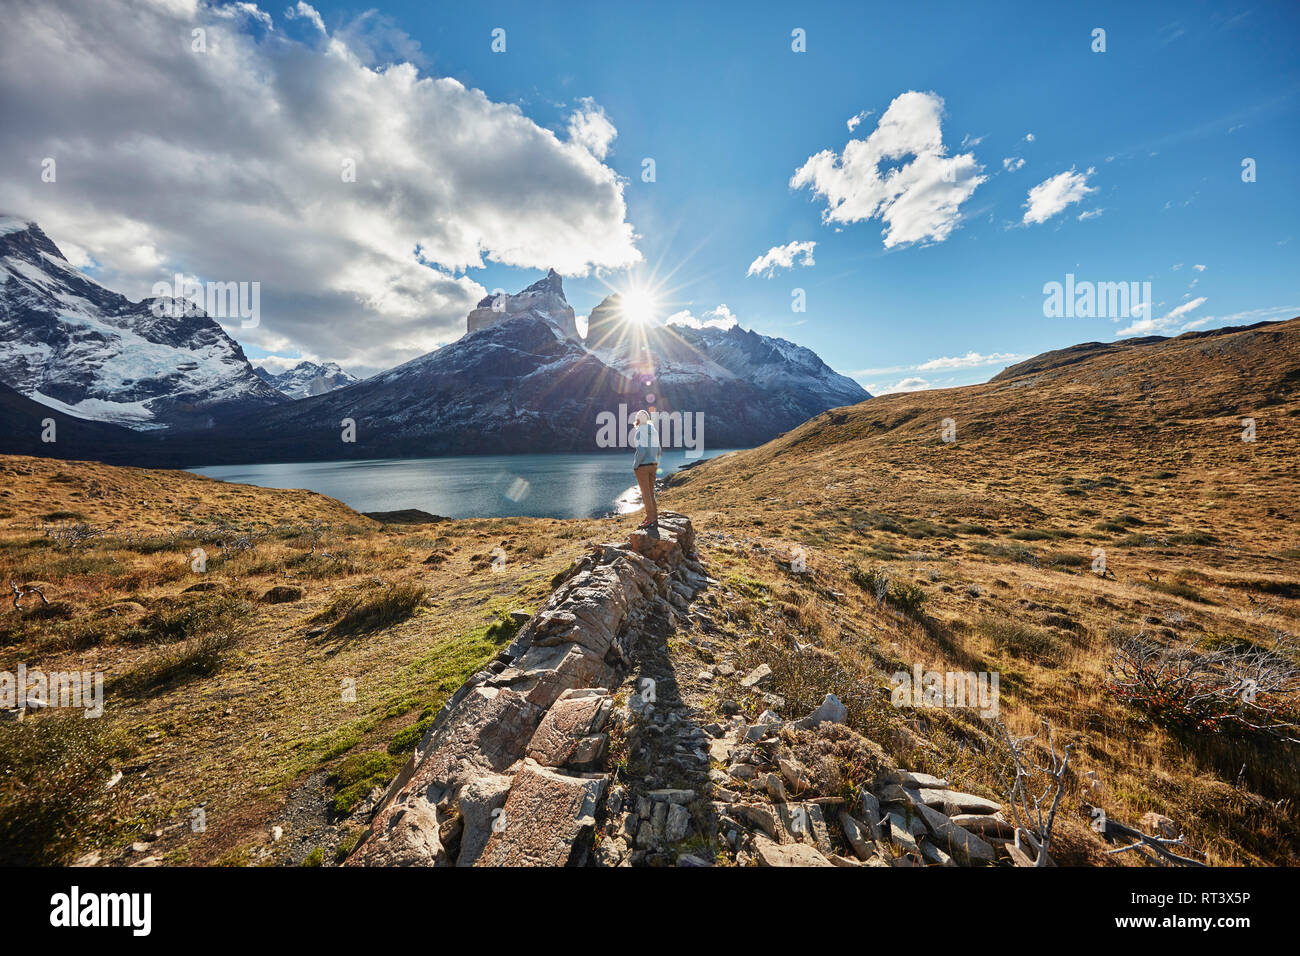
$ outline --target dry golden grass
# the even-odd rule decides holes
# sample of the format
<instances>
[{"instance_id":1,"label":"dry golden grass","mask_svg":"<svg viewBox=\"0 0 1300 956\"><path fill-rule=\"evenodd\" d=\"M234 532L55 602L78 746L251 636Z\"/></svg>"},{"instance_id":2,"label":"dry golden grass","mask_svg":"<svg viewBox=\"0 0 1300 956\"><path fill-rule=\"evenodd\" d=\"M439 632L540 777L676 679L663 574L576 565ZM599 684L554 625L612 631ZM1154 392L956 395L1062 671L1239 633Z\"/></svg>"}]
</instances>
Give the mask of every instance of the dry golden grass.
<instances>
[{"instance_id":1,"label":"dry golden grass","mask_svg":"<svg viewBox=\"0 0 1300 956\"><path fill-rule=\"evenodd\" d=\"M504 610L535 607L549 592L551 579L593 542L618 534L607 522L510 519L383 526L320 494L224 484L192 474L0 456L0 582L43 585L50 608L33 596L0 611L0 666L104 672L106 711L100 722L113 741L110 764L124 774L111 807L97 799L71 818L78 833L42 854L11 844L2 852L10 859L67 860L98 847L107 860L151 830L172 827L148 852L175 864L241 861L259 844L289 793L314 771L335 769L347 755L384 750L404 730L428 718L463 680L498 651L509 632L493 627ZM63 546L44 532L83 522L104 533ZM0 727L0 733L35 733L64 715L49 713ZM13 806L32 795L0 790L0 830ZM207 832L190 832L191 811L204 807ZM503 571L494 571L487 557L496 546L508 554ZM207 551L207 571L192 571L193 548ZM343 700L346 681L354 681L356 702ZM278 604L263 599L278 587Z\"/></svg>"},{"instance_id":2,"label":"dry golden grass","mask_svg":"<svg viewBox=\"0 0 1300 956\"><path fill-rule=\"evenodd\" d=\"M1054 854L1064 864L1136 863L1135 856L1107 857L1080 804L1086 797L1132 825L1149 809L1173 816L1208 863L1295 864L1300 840L1296 747L1176 733L1116 699L1103 683L1115 636L1144 632L1172 644L1273 643L1300 631L1300 400L1300 321L1268 329L1113 352L1084 362L969 388L888 396L825 414L763 447L696 466L672 481L660 504L691 515L717 587L711 592L720 631L745 664L770 663L792 714L835 692L850 706L850 722L903 766L947 776L965 789L998 796L1008 768L986 722L969 711L891 708L887 675L912 668L999 672L1001 716L1014 734L1031 734L1045 717L1074 748L1073 775ZM245 862L298 786L321 769L339 776L343 805L395 768L385 752L408 753L422 722L508 638L495 623L504 609L535 606L588 541L614 540L636 521L484 520L384 527L319 494L222 484L191 474L0 456L0 580L44 585L50 609L31 598L0 616L0 669L102 670L110 684L101 740L59 731L61 714L41 714L23 724L52 731L14 739L47 765L74 755L36 783L79 800L49 798L36 860L68 860L97 846L113 861L148 830L171 827L148 851L174 863ZM84 523L105 533L62 545L45 532ZM23 801L0 785L0 832ZM124 773L110 800L96 783L111 766ZM1242 416L1257 420L1257 441L1240 441ZM208 831L190 832L191 811L204 806ZM805 549L808 573L789 569L795 546ZM207 571L191 570L192 548L208 551ZM491 570L492 548L508 552L505 571ZM941 423L954 419L957 442L940 441ZM1091 572L1100 547L1113 577ZM1084 788L1087 771L1101 779L1101 794ZM342 699L346 681L355 681L356 703ZM14 843L0 843L9 858L25 858Z\"/></svg>"},{"instance_id":3,"label":"dry golden grass","mask_svg":"<svg viewBox=\"0 0 1300 956\"><path fill-rule=\"evenodd\" d=\"M791 639L823 649L844 668L803 695L802 706L828 690L862 701L856 716L902 764L955 778L968 788L999 794L1006 766L990 756L988 725L949 710L873 708L895 670L1000 672L1001 715L1012 733L1032 734L1046 717L1075 752L1064 853L1071 862L1101 862L1104 848L1080 806L1085 797L1131 825L1150 809L1172 816L1211 864L1296 863L1300 852L1300 764L1294 744L1246 742L1174 732L1117 700L1104 683L1116 636L1138 634L1210 647L1232 639L1269 647L1300 632L1300 399L1300 319L1266 329L1118 351L1074 365L968 388L891 395L826 413L763 447L708 462L673 478L661 504L692 515L726 589L736 638L753 646L752 662L786 654ZM892 580L924 589L923 616L917 621L855 582L853 570L882 570ZM810 574L793 574L787 567L796 546L804 548ZM1103 784L1100 796L1082 786L1085 771L1095 771ZM1256 441L1241 441L1243 416L1256 419ZM1099 547L1112 574L1103 578L1091 571ZM956 422L957 441L941 441L943 419Z\"/></svg>"}]
</instances>

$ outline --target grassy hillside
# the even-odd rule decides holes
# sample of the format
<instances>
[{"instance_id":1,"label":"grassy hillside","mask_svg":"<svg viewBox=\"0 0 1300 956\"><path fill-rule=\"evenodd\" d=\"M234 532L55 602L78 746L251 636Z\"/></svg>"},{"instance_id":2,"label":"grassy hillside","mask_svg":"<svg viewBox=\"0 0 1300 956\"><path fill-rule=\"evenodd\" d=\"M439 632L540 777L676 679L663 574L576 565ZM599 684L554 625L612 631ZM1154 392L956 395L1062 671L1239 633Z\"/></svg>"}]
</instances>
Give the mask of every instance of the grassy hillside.
<instances>
[{"instance_id":1,"label":"grassy hillside","mask_svg":"<svg viewBox=\"0 0 1300 956\"><path fill-rule=\"evenodd\" d=\"M663 503L693 516L727 585L729 633L779 671L778 693L807 705L829 690L860 703L850 711L902 765L930 769L970 788L1000 793L1007 770L985 722L967 710L896 710L888 705L888 675L920 663L926 670L999 671L1002 716L1012 733L1031 734L1045 717L1075 752L1062 851L1070 862L1102 862L1105 845L1091 832L1085 800L1131 825L1152 809L1174 819L1194 847L1212 864L1300 862L1300 767L1296 745L1224 728L1185 728L1165 712L1121 700L1106 678L1118 643L1139 635L1169 649L1263 648L1296 659L1292 642L1300 627L1300 319L1289 323L1126 346L1026 364L985 385L887 396L828 412L763 447L709 461L674 478ZM1277 705L1295 719L1295 682ZM1242 441L1246 417L1255 419L1255 441ZM790 569L798 547L809 571Z\"/></svg>"},{"instance_id":2,"label":"grassy hillside","mask_svg":"<svg viewBox=\"0 0 1300 956\"><path fill-rule=\"evenodd\" d=\"M0 667L104 672L105 716L89 721L78 711L29 712L25 720L0 722L0 846L5 862L66 862L96 850L103 862L314 862L357 829L336 812L351 809L376 785L386 784L444 699L506 642L514 629L501 619L510 609L531 608L550 590L550 579L583 551L583 540L608 534L600 522L524 520L381 525L322 495L225 484L191 474L0 456L0 581L42 587L48 607L34 594L0 610ZM195 548L206 551L206 571L193 570ZM506 555L493 570L493 548ZM199 807L206 829L194 830ZM350 679L356 702L344 699Z\"/></svg>"}]
</instances>

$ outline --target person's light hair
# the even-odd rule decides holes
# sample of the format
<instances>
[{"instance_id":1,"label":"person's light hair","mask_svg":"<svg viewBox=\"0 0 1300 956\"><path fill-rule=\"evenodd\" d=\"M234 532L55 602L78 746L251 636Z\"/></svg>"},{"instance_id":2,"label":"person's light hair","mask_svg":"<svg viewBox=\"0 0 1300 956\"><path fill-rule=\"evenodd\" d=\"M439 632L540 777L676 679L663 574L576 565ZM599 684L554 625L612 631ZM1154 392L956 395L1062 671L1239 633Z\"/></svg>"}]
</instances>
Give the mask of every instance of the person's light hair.
<instances>
[{"instance_id":1,"label":"person's light hair","mask_svg":"<svg viewBox=\"0 0 1300 956\"><path fill-rule=\"evenodd\" d=\"M634 423L638 427L651 421L651 415L647 410L643 409L637 412L635 416Z\"/></svg>"}]
</instances>

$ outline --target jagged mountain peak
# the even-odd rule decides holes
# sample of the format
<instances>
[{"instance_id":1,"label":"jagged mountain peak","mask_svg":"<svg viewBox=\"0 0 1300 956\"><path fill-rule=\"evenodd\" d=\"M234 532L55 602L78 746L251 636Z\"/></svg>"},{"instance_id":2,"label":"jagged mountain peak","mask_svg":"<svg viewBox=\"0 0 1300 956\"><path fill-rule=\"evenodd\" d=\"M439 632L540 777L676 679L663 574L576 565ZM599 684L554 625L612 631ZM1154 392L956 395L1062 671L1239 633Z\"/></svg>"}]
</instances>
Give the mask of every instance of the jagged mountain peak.
<instances>
[{"instance_id":1,"label":"jagged mountain peak","mask_svg":"<svg viewBox=\"0 0 1300 956\"><path fill-rule=\"evenodd\" d=\"M261 366L253 368L256 374L283 394L291 398L298 399L327 393L360 381L358 377L346 372L335 362L317 363L305 360L291 368L279 373L273 373Z\"/></svg>"},{"instance_id":2,"label":"jagged mountain peak","mask_svg":"<svg viewBox=\"0 0 1300 956\"><path fill-rule=\"evenodd\" d=\"M515 294L494 292L480 300L477 307L467 315L467 333L472 333L508 318L529 315L546 321L556 328L566 338L581 342L577 329L575 312L565 299L561 276L552 268L544 277Z\"/></svg>"},{"instance_id":3,"label":"jagged mountain peak","mask_svg":"<svg viewBox=\"0 0 1300 956\"><path fill-rule=\"evenodd\" d=\"M217 412L277 404L285 399L255 375L240 346L197 306L178 310L156 309L153 298L135 302L105 287L73 266L36 223L9 215L0 219L0 380L29 398L78 418L121 423L137 429L167 428L175 425L202 426Z\"/></svg>"}]
</instances>

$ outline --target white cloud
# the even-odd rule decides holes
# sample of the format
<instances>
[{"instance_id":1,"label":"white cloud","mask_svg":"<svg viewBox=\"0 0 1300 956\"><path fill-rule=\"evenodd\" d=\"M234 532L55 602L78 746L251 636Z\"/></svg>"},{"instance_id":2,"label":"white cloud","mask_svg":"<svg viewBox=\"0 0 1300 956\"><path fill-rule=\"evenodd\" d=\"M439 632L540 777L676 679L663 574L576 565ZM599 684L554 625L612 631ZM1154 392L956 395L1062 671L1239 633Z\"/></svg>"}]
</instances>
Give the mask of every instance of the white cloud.
<instances>
[{"instance_id":1,"label":"white cloud","mask_svg":"<svg viewBox=\"0 0 1300 956\"><path fill-rule=\"evenodd\" d=\"M796 256L802 256L799 265L806 267L816 265L813 256L816 241L793 241L783 246L774 246L751 263L746 273L747 277L766 274L770 279L778 268L790 269L794 267Z\"/></svg>"},{"instance_id":2,"label":"white cloud","mask_svg":"<svg viewBox=\"0 0 1300 956\"><path fill-rule=\"evenodd\" d=\"M875 112L872 110L867 110L850 117L846 124L849 131L851 132L865 119L872 115Z\"/></svg>"},{"instance_id":3,"label":"white cloud","mask_svg":"<svg viewBox=\"0 0 1300 956\"><path fill-rule=\"evenodd\" d=\"M1120 337L1154 334L1170 330L1180 325L1182 318L1202 305L1206 301L1206 297L1198 297L1176 307L1162 317L1141 319L1115 333ZM1181 331L1191 327L1187 325Z\"/></svg>"},{"instance_id":4,"label":"white cloud","mask_svg":"<svg viewBox=\"0 0 1300 956\"><path fill-rule=\"evenodd\" d=\"M447 77L421 76L418 46L381 16L365 14L326 36L303 7L294 7L294 20L313 24L304 40L265 31L271 17L255 7L103 0L89 9L77 0L11 0L0 36L1 167L34 171L0 181L0 208L38 221L57 243L73 243L100 264L99 280L133 297L148 295L154 282L181 271L210 281L260 281L262 322L256 329L230 329L242 342L274 353L326 355L359 370L387 367L462 335L465 316L487 290L461 271L494 262L532 270L552 266L568 276L640 261L620 178L594 155L609 134L594 103L585 113L584 144L563 140L509 105ZM41 182L32 156L57 160L57 187ZM191 29L205 27L207 52L191 52ZM355 162L355 182L344 182L343 163Z\"/></svg>"},{"instance_id":5,"label":"white cloud","mask_svg":"<svg viewBox=\"0 0 1300 956\"><path fill-rule=\"evenodd\" d=\"M1034 142L1036 138L1034 133L1031 132L1026 134L1025 139L1026 142Z\"/></svg>"},{"instance_id":6,"label":"white cloud","mask_svg":"<svg viewBox=\"0 0 1300 956\"><path fill-rule=\"evenodd\" d=\"M324 23L319 13L307 3L300 0L297 4L286 9L284 14L286 19L290 20L299 19L306 19L311 23L323 34L327 33Z\"/></svg>"},{"instance_id":7,"label":"white cloud","mask_svg":"<svg viewBox=\"0 0 1300 956\"><path fill-rule=\"evenodd\" d=\"M1027 209L1022 220L1024 224L1041 223L1062 211L1068 205L1079 202L1089 194L1095 192L1096 188L1087 185L1087 177L1094 173L1095 169L1090 167L1085 173L1078 173L1073 169L1063 172L1040 183L1029 190L1026 205Z\"/></svg>"},{"instance_id":8,"label":"white cloud","mask_svg":"<svg viewBox=\"0 0 1300 956\"><path fill-rule=\"evenodd\" d=\"M1011 353L992 353L985 355L971 350L963 356L947 357L942 357L929 360L914 367L918 371L951 370L1001 364L1010 364L1028 357Z\"/></svg>"},{"instance_id":9,"label":"white cloud","mask_svg":"<svg viewBox=\"0 0 1300 956\"><path fill-rule=\"evenodd\" d=\"M1023 167L1026 161L1020 157L1005 157L1002 161L1005 170L1011 172L1017 171Z\"/></svg>"},{"instance_id":10,"label":"white cloud","mask_svg":"<svg viewBox=\"0 0 1300 956\"><path fill-rule=\"evenodd\" d=\"M909 377L892 384L878 386L872 385L863 386L869 392L874 395L882 395L927 389L930 384L926 379L919 377Z\"/></svg>"},{"instance_id":11,"label":"white cloud","mask_svg":"<svg viewBox=\"0 0 1300 956\"><path fill-rule=\"evenodd\" d=\"M603 109L590 96L579 100L580 106L569 119L568 130L570 141L578 143L598 160L603 160L607 156L610 145L617 135L617 130Z\"/></svg>"},{"instance_id":12,"label":"white cloud","mask_svg":"<svg viewBox=\"0 0 1300 956\"><path fill-rule=\"evenodd\" d=\"M726 329L738 325L738 319L725 304L719 304L716 308L705 312L701 318L697 318L688 310L682 310L671 315L665 320L665 324L670 326L675 325L698 329L705 328L713 328Z\"/></svg>"},{"instance_id":13,"label":"white cloud","mask_svg":"<svg viewBox=\"0 0 1300 956\"><path fill-rule=\"evenodd\" d=\"M867 139L850 139L841 155L826 149L810 157L789 181L792 189L808 187L828 201L822 216L825 223L847 224L877 218L886 224L883 234L886 248L925 240L944 241L960 221L960 206L986 178L978 174L983 170L971 153L948 156L942 141L941 117L944 102L937 94L908 91L895 98ZM902 165L888 166L891 161L905 161Z\"/></svg>"},{"instance_id":14,"label":"white cloud","mask_svg":"<svg viewBox=\"0 0 1300 956\"><path fill-rule=\"evenodd\" d=\"M1083 221L1101 216L1104 212L1104 208L1096 208L1096 209L1084 211L1079 214L1077 218L1079 221Z\"/></svg>"},{"instance_id":15,"label":"white cloud","mask_svg":"<svg viewBox=\"0 0 1300 956\"><path fill-rule=\"evenodd\" d=\"M1201 272L1205 271L1206 266L1202 264L1196 264L1192 266L1196 271Z\"/></svg>"}]
</instances>

